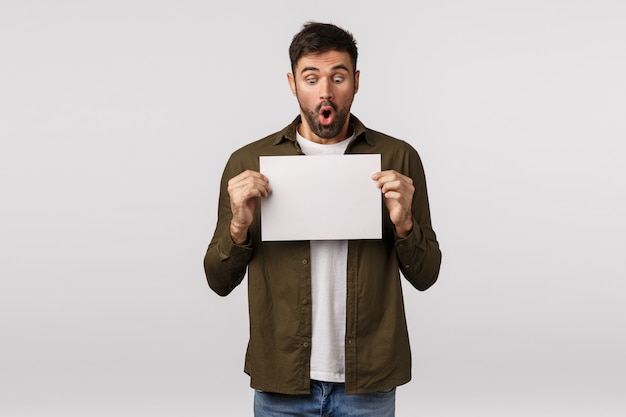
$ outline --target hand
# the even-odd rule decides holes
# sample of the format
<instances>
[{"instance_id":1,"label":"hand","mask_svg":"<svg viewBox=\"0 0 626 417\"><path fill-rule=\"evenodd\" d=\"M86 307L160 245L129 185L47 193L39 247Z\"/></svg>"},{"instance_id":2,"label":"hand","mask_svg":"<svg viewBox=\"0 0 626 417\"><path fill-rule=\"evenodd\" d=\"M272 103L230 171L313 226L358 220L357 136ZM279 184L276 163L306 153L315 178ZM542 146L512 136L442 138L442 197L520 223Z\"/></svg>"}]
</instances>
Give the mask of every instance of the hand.
<instances>
[{"instance_id":1,"label":"hand","mask_svg":"<svg viewBox=\"0 0 626 417\"><path fill-rule=\"evenodd\" d=\"M247 232L254 219L254 214L260 197L267 197L271 191L268 179L257 171L247 170L229 180L227 189L230 197L230 201L232 216L230 227L230 233L231 237L236 244L244 244L247 240Z\"/></svg>"},{"instance_id":2,"label":"hand","mask_svg":"<svg viewBox=\"0 0 626 417\"><path fill-rule=\"evenodd\" d=\"M374 173L371 178L377 182L377 187L381 189L384 197L384 203L390 215L390 219L394 225L398 236L403 237L407 237L413 229L412 205L412 201L415 190L412 179L393 170Z\"/></svg>"}]
</instances>

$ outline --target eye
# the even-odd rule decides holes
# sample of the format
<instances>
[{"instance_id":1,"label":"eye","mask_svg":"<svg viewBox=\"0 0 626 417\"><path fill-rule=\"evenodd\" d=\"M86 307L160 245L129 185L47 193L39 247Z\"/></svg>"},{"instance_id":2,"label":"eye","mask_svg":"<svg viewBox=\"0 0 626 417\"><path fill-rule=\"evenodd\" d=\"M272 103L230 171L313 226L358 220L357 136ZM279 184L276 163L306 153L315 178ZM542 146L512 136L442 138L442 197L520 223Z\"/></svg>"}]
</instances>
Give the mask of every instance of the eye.
<instances>
[{"instance_id":1,"label":"eye","mask_svg":"<svg viewBox=\"0 0 626 417\"><path fill-rule=\"evenodd\" d=\"M334 75L333 80L336 83L340 83L344 81L344 77L342 76L335 76Z\"/></svg>"},{"instance_id":2,"label":"eye","mask_svg":"<svg viewBox=\"0 0 626 417\"><path fill-rule=\"evenodd\" d=\"M309 84L314 84L316 83L316 79L313 77L309 77L305 79L305 82Z\"/></svg>"}]
</instances>

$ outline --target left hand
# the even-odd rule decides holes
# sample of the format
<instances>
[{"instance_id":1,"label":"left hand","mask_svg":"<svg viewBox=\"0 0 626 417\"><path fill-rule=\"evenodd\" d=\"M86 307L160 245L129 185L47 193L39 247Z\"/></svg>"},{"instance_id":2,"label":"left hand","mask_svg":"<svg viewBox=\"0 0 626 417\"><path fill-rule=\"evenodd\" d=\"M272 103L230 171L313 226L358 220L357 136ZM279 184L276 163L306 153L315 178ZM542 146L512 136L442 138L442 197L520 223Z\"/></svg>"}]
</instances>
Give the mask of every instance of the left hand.
<instances>
[{"instance_id":1,"label":"left hand","mask_svg":"<svg viewBox=\"0 0 626 417\"><path fill-rule=\"evenodd\" d=\"M412 201L415 190L412 179L393 170L388 170L373 174L371 178L377 182L377 187L381 189L384 197L384 203L390 215L390 219L395 227L397 235L403 238L408 236L413 228L412 205Z\"/></svg>"}]
</instances>

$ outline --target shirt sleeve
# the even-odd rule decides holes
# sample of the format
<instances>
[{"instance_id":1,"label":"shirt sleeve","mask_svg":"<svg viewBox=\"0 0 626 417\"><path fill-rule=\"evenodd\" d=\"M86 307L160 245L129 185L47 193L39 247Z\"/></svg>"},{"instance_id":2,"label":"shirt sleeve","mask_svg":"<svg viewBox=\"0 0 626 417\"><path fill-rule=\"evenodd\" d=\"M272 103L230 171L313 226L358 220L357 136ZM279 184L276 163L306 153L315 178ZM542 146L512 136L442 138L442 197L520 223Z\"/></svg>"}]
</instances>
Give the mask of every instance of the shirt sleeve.
<instances>
[{"instance_id":1,"label":"shirt sleeve","mask_svg":"<svg viewBox=\"0 0 626 417\"><path fill-rule=\"evenodd\" d=\"M402 274L416 288L422 291L427 289L435 283L438 277L442 256L436 236L432 226L424 170L417 151L412 151L410 161L410 175L414 182L415 190L412 204L413 224L413 231L405 238L396 237L395 246Z\"/></svg>"},{"instance_id":2,"label":"shirt sleeve","mask_svg":"<svg viewBox=\"0 0 626 417\"><path fill-rule=\"evenodd\" d=\"M230 233L229 227L232 215L227 187L228 180L236 175L232 167L231 160L224 170L221 181L218 208L218 218L215 231L204 258L204 267L206 278L211 289L221 296L227 295L242 282L249 262L253 252L252 244L238 245L233 242Z\"/></svg>"}]
</instances>

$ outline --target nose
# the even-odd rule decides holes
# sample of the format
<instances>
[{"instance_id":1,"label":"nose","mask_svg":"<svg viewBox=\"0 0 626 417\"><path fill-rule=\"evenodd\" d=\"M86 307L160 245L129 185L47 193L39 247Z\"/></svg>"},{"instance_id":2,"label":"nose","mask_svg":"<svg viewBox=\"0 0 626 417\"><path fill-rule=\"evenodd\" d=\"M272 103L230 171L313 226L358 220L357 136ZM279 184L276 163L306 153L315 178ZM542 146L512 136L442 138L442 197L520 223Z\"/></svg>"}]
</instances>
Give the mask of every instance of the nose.
<instances>
[{"instance_id":1,"label":"nose","mask_svg":"<svg viewBox=\"0 0 626 417\"><path fill-rule=\"evenodd\" d=\"M320 88L319 92L320 96L320 99L325 100L329 100L333 98L332 87L331 83L332 84L329 80L324 78L325 79L320 80L319 84Z\"/></svg>"}]
</instances>

